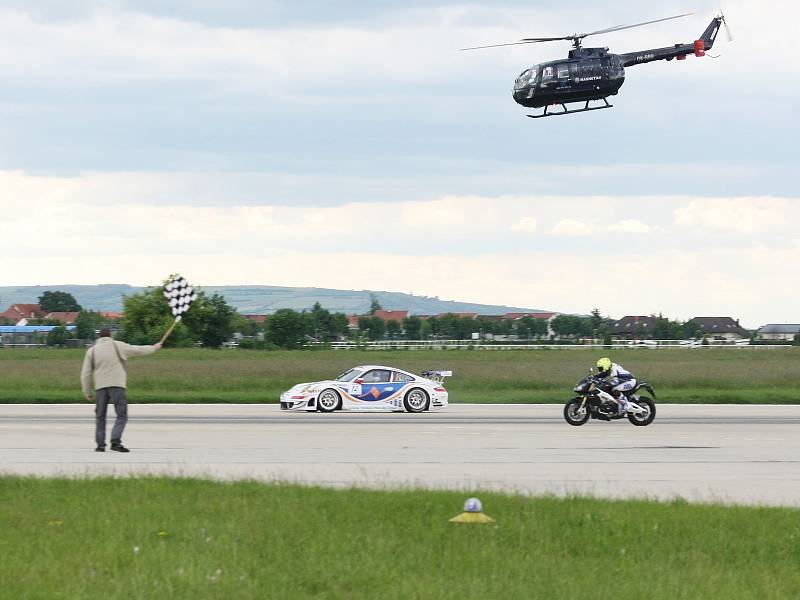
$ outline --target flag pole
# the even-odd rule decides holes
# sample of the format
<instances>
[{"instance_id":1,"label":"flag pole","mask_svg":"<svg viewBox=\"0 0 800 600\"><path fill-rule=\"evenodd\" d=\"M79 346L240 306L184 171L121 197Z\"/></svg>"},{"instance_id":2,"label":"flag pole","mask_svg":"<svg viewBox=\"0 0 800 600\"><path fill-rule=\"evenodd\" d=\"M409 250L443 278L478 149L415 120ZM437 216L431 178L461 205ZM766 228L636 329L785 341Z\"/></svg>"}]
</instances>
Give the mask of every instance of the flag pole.
<instances>
[{"instance_id":1,"label":"flag pole","mask_svg":"<svg viewBox=\"0 0 800 600\"><path fill-rule=\"evenodd\" d=\"M179 321L181 320L181 316L177 316L171 325L165 333L159 342L159 344L163 344L164 342L171 333Z\"/></svg>"}]
</instances>

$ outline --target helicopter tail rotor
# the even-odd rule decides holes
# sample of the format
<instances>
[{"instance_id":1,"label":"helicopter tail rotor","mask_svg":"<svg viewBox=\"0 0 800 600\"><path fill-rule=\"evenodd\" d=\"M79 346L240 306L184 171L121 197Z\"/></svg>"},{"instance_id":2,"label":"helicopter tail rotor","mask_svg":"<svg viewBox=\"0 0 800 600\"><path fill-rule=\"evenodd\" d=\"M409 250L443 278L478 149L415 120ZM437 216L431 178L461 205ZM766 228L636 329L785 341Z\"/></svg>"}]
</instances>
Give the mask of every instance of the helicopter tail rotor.
<instances>
[{"instance_id":1,"label":"helicopter tail rotor","mask_svg":"<svg viewBox=\"0 0 800 600\"><path fill-rule=\"evenodd\" d=\"M720 18L723 26L725 30L726 36L728 42L734 42L734 37L731 31L726 19L720 8Z\"/></svg>"}]
</instances>

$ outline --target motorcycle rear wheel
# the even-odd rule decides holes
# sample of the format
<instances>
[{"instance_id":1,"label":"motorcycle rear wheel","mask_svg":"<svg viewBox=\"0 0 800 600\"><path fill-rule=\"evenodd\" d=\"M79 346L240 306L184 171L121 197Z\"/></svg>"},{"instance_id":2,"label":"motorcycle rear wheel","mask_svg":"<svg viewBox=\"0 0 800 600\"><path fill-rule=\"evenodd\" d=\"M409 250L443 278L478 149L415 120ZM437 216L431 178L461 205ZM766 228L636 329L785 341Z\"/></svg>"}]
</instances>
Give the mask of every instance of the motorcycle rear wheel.
<instances>
[{"instance_id":1,"label":"motorcycle rear wheel","mask_svg":"<svg viewBox=\"0 0 800 600\"><path fill-rule=\"evenodd\" d=\"M590 416L588 406L584 405L582 409L581 406L584 398L573 398L565 404L563 412L565 420L572 426L580 426L586 423Z\"/></svg>"},{"instance_id":2,"label":"motorcycle rear wheel","mask_svg":"<svg viewBox=\"0 0 800 600\"><path fill-rule=\"evenodd\" d=\"M648 426L654 419L656 414L656 410L654 402L651 399L641 395L635 403L647 411L643 414L629 413L627 416L632 425L639 426Z\"/></svg>"}]
</instances>

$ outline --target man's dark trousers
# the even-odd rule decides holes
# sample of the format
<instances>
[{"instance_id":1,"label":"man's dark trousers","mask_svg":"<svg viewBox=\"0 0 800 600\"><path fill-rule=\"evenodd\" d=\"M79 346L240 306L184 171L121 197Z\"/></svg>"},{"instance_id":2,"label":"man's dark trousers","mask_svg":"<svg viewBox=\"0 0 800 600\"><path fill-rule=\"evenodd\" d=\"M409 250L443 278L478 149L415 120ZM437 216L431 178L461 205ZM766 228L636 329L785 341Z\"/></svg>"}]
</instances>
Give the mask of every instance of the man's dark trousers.
<instances>
[{"instance_id":1,"label":"man's dark trousers","mask_svg":"<svg viewBox=\"0 0 800 600\"><path fill-rule=\"evenodd\" d=\"M116 418L111 435L111 444L121 444L122 435L128 419L128 405L125 388L119 387L107 387L96 390L96 406L95 410L96 418L96 440L97 446L105 446L106 432L106 422L107 408L109 403L114 403L116 414Z\"/></svg>"}]
</instances>

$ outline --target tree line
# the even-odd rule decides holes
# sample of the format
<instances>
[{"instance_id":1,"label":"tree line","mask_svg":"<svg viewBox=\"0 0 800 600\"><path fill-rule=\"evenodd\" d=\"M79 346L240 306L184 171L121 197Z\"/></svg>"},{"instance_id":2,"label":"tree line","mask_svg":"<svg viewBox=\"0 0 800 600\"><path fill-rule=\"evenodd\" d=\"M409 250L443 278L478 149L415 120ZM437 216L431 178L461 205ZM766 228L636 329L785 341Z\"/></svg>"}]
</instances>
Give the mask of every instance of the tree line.
<instances>
[{"instance_id":1,"label":"tree line","mask_svg":"<svg viewBox=\"0 0 800 600\"><path fill-rule=\"evenodd\" d=\"M359 341L448 339L467 340L477 334L482 338L515 336L519 340L573 340L592 339L610 343L613 320L594 308L589 316L561 314L550 320L524 316L515 320L480 315L476 317L454 314L446 314L425 318L410 316L400 320L386 320L374 314L383 308L373 295L369 313L358 318L357 327L352 331L345 313L328 311L318 302L309 310L280 309L268 317L265 323L258 323L245 317L227 303L221 294L208 295L199 289L197 299L167 340L166 345L174 347L200 346L215 348L236 337L243 348L299 348L311 341L326 342L348 339ZM78 312L74 330L70 333L59 321L43 319L30 322L57 325L48 336L48 344L64 346L70 338L92 341L101 327L111 325L116 329L116 338L134 344L149 344L159 340L174 320L160 286L143 292L123 297L123 318L112 322L97 311L85 310L66 292L44 292L39 302L45 312ZM647 328L642 322L633 334L636 339L697 339L703 335L697 323L671 320L659 314L654 316ZM800 344L800 336L794 342Z\"/></svg>"}]
</instances>

